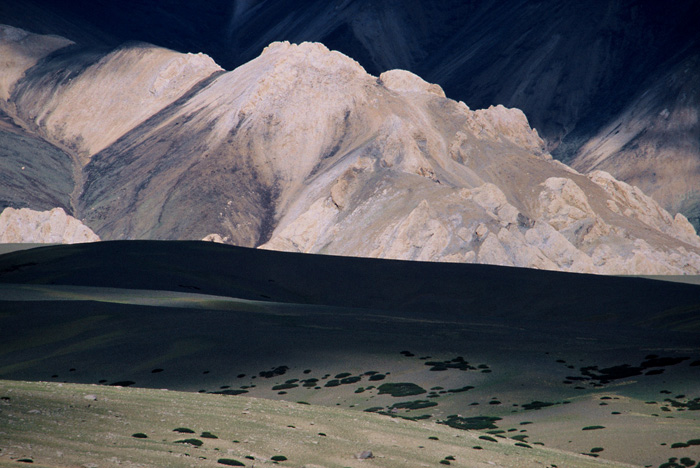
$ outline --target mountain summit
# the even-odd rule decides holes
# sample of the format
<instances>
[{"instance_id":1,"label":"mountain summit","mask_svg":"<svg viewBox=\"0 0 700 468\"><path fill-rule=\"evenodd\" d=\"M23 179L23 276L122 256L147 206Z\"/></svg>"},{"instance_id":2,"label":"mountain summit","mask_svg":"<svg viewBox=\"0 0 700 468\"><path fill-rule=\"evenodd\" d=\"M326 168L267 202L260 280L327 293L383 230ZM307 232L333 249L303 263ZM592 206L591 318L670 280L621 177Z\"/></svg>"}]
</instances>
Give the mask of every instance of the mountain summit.
<instances>
[{"instance_id":1,"label":"mountain summit","mask_svg":"<svg viewBox=\"0 0 700 468\"><path fill-rule=\"evenodd\" d=\"M18 187L0 187L5 205L45 210L52 197L103 239L212 239L238 245L292 251L434 261L473 262L595 273L700 273L700 239L682 214L674 217L639 190L599 170L584 175L552 159L538 133L530 127L522 111L499 106L476 110L446 97L442 89L405 70L392 70L373 77L351 58L317 43L273 43L257 58L227 73L204 54L182 54L146 44L127 44L116 50L93 49L5 27L0 45L11 68L2 84L6 96L0 103L7 124L0 131L19 137L13 163L31 167L34 187L43 183L44 199L17 195ZM41 156L52 162L58 173L42 171ZM53 179L73 182L69 191L56 189ZM54 151L35 152L38 144L50 145Z\"/></svg>"}]
</instances>

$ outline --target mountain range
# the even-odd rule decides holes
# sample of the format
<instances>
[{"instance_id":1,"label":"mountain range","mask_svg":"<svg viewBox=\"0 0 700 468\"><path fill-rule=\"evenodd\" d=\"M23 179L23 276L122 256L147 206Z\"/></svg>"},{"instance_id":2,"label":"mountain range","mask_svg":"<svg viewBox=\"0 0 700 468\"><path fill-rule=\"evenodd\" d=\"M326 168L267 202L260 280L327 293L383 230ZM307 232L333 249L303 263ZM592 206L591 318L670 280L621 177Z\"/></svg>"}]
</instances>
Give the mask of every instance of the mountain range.
<instances>
[{"instance_id":1,"label":"mountain range","mask_svg":"<svg viewBox=\"0 0 700 468\"><path fill-rule=\"evenodd\" d=\"M626 182L639 187L671 213L682 212L696 228L700 227L700 196L697 192L700 155L697 88L698 78L700 5L692 0L683 0L666 5L653 0L610 0L602 2L574 2L509 0L480 2L415 0L409 2L353 0L291 2L287 0L211 0L205 7L183 0L171 0L147 4L131 0L117 4L104 0L76 0L68 3L55 0L0 2L0 22L44 34L58 34L84 45L111 49L129 41L143 41L183 52L204 52L229 71L256 58L271 41L320 42L357 60L369 73L376 76L390 69L406 69L442 87L448 96L477 109L499 104L522 109L554 157L583 172L599 168Z\"/></svg>"},{"instance_id":2,"label":"mountain range","mask_svg":"<svg viewBox=\"0 0 700 468\"><path fill-rule=\"evenodd\" d=\"M349 57L315 43L272 43L258 58L228 73L204 54L184 54L145 44L127 45L111 51L96 51L54 36L39 36L11 27L3 27L3 45L8 71L2 83L5 99L1 106L10 121L5 132L16 138L11 184L5 185L5 197L24 197L25 191L42 201L26 208L62 209L80 220L103 239L203 239L282 250L408 259L490 263L587 272L628 273L694 273L700 270L699 239L683 215L672 216L645 194L599 170L584 176L553 159L521 111L500 106L473 111L465 104L446 98L442 89L405 70L391 70L375 78ZM41 161L33 147L40 140L54 147Z\"/></svg>"},{"instance_id":3,"label":"mountain range","mask_svg":"<svg viewBox=\"0 0 700 468\"><path fill-rule=\"evenodd\" d=\"M498 105L475 111L417 75L405 70L387 70L374 77L352 58L317 43L274 42L257 57L227 73L208 55L183 53L144 43L111 44L125 37L89 27L91 7L70 17L70 7L41 27L68 32L67 37L37 34L10 26L2 27L2 49L6 71L0 82L4 178L0 189L5 221L0 234L7 243L36 223L36 217L59 219L39 212L57 209L82 222L102 239L202 239L280 250L409 259L488 263L596 273L697 273L700 269L700 240L683 214L672 215L642 191L598 169L625 168L629 179L639 166L646 170L663 160L654 176L658 190L692 204L692 166L694 137L692 108L678 106L654 115L658 92L637 101L630 97L627 110L596 138L587 140L580 158L568 158L573 167L586 167L581 174L552 158L570 138L544 125L535 131L522 111ZM378 9L367 9L397 27L382 26L376 30L406 34L417 10L425 13L423 46L405 52L417 64L448 55L427 52L436 17L443 7L418 2L402 14L391 2ZM260 18L275 18L271 3L237 3L229 27L228 42L243 43L242 32ZM354 34L368 30L356 1L334 5L333 14L357 25ZM36 3L20 9L4 6L2 17L25 23ZM687 79L664 76L678 87L658 86L659 93L691 92ZM463 15L475 21L493 10L473 6ZM456 89L434 63L427 74ZM376 69L385 57L377 50L366 63ZM663 40L676 43L687 36L682 28ZM65 221L42 229L60 237ZM678 167L667 163L672 159L682 165L687 178L677 178ZM649 5L642 2L634 10L644 19ZM396 56L402 55L389 39L381 41ZM333 18L324 6L313 18ZM692 61L686 53L684 65L692 76ZM559 76L546 89L566 83ZM611 2L611 17L621 6ZM666 184L663 174L679 179ZM646 164L636 154L647 154Z\"/></svg>"}]
</instances>

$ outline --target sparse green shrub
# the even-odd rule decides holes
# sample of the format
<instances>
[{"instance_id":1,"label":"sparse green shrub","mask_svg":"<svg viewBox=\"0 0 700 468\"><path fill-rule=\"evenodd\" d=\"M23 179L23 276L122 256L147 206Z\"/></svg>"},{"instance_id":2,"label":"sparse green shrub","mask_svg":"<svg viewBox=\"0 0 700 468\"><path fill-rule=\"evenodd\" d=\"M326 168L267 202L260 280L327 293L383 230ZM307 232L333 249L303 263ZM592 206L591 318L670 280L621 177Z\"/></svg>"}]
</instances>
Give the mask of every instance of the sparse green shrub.
<instances>
[{"instance_id":1,"label":"sparse green shrub","mask_svg":"<svg viewBox=\"0 0 700 468\"><path fill-rule=\"evenodd\" d=\"M673 443L671 446L671 448L686 448L690 446L689 444L682 442L676 442L678 443Z\"/></svg>"},{"instance_id":2,"label":"sparse green shrub","mask_svg":"<svg viewBox=\"0 0 700 468\"><path fill-rule=\"evenodd\" d=\"M427 391L421 387L413 383L387 383L379 386L378 389L380 395L385 394L389 394L394 397L399 397L416 395L420 394L427 393Z\"/></svg>"},{"instance_id":3,"label":"sparse green shrub","mask_svg":"<svg viewBox=\"0 0 700 468\"><path fill-rule=\"evenodd\" d=\"M342 379L350 376L352 374L348 372L342 372L344 373L340 373L335 376L336 379Z\"/></svg>"},{"instance_id":4,"label":"sparse green shrub","mask_svg":"<svg viewBox=\"0 0 700 468\"><path fill-rule=\"evenodd\" d=\"M539 410L546 407L552 406L557 404L558 403L547 402L537 401L537 400L522 405L522 408L526 410Z\"/></svg>"},{"instance_id":5,"label":"sparse green shrub","mask_svg":"<svg viewBox=\"0 0 700 468\"><path fill-rule=\"evenodd\" d=\"M191 429L184 427L181 427L173 429L173 432L184 433L191 433L189 434L195 433L195 431Z\"/></svg>"},{"instance_id":6,"label":"sparse green shrub","mask_svg":"<svg viewBox=\"0 0 700 468\"><path fill-rule=\"evenodd\" d=\"M283 390L295 388L299 387L300 386L294 383L284 383L286 384L282 384L271 387L273 391Z\"/></svg>"},{"instance_id":7,"label":"sparse green shrub","mask_svg":"<svg viewBox=\"0 0 700 468\"><path fill-rule=\"evenodd\" d=\"M604 451L604 448L600 447L595 447L590 450L591 453L598 453Z\"/></svg>"},{"instance_id":8,"label":"sparse green shrub","mask_svg":"<svg viewBox=\"0 0 700 468\"><path fill-rule=\"evenodd\" d=\"M458 393L467 391L472 389L476 387L474 387L468 385L463 387L454 389L449 389L448 392L453 393Z\"/></svg>"},{"instance_id":9,"label":"sparse green shrub","mask_svg":"<svg viewBox=\"0 0 700 468\"><path fill-rule=\"evenodd\" d=\"M445 460L449 460L454 461L455 459L455 457L450 455L451 456L447 456L446 455Z\"/></svg>"},{"instance_id":10,"label":"sparse green shrub","mask_svg":"<svg viewBox=\"0 0 700 468\"><path fill-rule=\"evenodd\" d=\"M245 466L245 464L237 460L233 459L227 459L223 458L216 461L220 464L230 466Z\"/></svg>"},{"instance_id":11,"label":"sparse green shrub","mask_svg":"<svg viewBox=\"0 0 700 468\"><path fill-rule=\"evenodd\" d=\"M468 430L497 429L499 428L494 423L502 419L498 417L479 416L475 417L460 417L456 415L450 415L446 420L438 421L438 424L444 424L457 429Z\"/></svg>"},{"instance_id":12,"label":"sparse green shrub","mask_svg":"<svg viewBox=\"0 0 700 468\"><path fill-rule=\"evenodd\" d=\"M594 425L596 426L587 426L581 429L585 431L590 430L594 430L603 429L606 427L604 426Z\"/></svg>"},{"instance_id":13,"label":"sparse green shrub","mask_svg":"<svg viewBox=\"0 0 700 468\"><path fill-rule=\"evenodd\" d=\"M192 438L190 439L186 439L175 441L174 443L184 444L188 444L197 447L204 445L202 441L197 439Z\"/></svg>"},{"instance_id":14,"label":"sparse green shrub","mask_svg":"<svg viewBox=\"0 0 700 468\"><path fill-rule=\"evenodd\" d=\"M488 441L497 443L498 441L494 438L489 436L483 435L479 437L479 439Z\"/></svg>"},{"instance_id":15,"label":"sparse green shrub","mask_svg":"<svg viewBox=\"0 0 700 468\"><path fill-rule=\"evenodd\" d=\"M199 436L203 438L214 439L218 439L218 437L210 432L206 431Z\"/></svg>"},{"instance_id":16,"label":"sparse green shrub","mask_svg":"<svg viewBox=\"0 0 700 468\"><path fill-rule=\"evenodd\" d=\"M689 467L693 467L696 463L696 461L687 457L685 457L680 459L680 463L686 467L691 468Z\"/></svg>"},{"instance_id":17,"label":"sparse green shrub","mask_svg":"<svg viewBox=\"0 0 700 468\"><path fill-rule=\"evenodd\" d=\"M371 374L369 378L370 381L377 381L384 380L386 376L383 374Z\"/></svg>"},{"instance_id":18,"label":"sparse green shrub","mask_svg":"<svg viewBox=\"0 0 700 468\"><path fill-rule=\"evenodd\" d=\"M532 448L531 446L523 442L518 442L513 445L526 448Z\"/></svg>"},{"instance_id":19,"label":"sparse green shrub","mask_svg":"<svg viewBox=\"0 0 700 468\"><path fill-rule=\"evenodd\" d=\"M450 465L451 463L451 462L445 459L444 459L439 462L439 463L445 465Z\"/></svg>"},{"instance_id":20,"label":"sparse green shrub","mask_svg":"<svg viewBox=\"0 0 700 468\"><path fill-rule=\"evenodd\" d=\"M427 439L432 440L439 440L439 438L434 436L431 436Z\"/></svg>"},{"instance_id":21,"label":"sparse green shrub","mask_svg":"<svg viewBox=\"0 0 700 468\"><path fill-rule=\"evenodd\" d=\"M277 462L286 461L287 459L288 458L282 455L271 456L271 460Z\"/></svg>"},{"instance_id":22,"label":"sparse green shrub","mask_svg":"<svg viewBox=\"0 0 700 468\"><path fill-rule=\"evenodd\" d=\"M334 380L328 380L330 381L326 382L325 387L335 387L340 386L340 381L336 379L332 379Z\"/></svg>"},{"instance_id":23,"label":"sparse green shrub","mask_svg":"<svg viewBox=\"0 0 700 468\"><path fill-rule=\"evenodd\" d=\"M417 400L413 401L409 401L405 402L397 403L391 406L390 409L400 409L415 410L438 406L437 402L433 402L425 400Z\"/></svg>"},{"instance_id":24,"label":"sparse green shrub","mask_svg":"<svg viewBox=\"0 0 700 468\"><path fill-rule=\"evenodd\" d=\"M142 433L135 433L131 435L133 436L131 437L143 439L148 438L148 436L146 434Z\"/></svg>"},{"instance_id":25,"label":"sparse green shrub","mask_svg":"<svg viewBox=\"0 0 700 468\"><path fill-rule=\"evenodd\" d=\"M235 396L243 394L248 393L248 391L243 389L228 389L224 390L210 393L214 394L234 396ZM248 388L254 387L252 386L250 387L245 387Z\"/></svg>"}]
</instances>

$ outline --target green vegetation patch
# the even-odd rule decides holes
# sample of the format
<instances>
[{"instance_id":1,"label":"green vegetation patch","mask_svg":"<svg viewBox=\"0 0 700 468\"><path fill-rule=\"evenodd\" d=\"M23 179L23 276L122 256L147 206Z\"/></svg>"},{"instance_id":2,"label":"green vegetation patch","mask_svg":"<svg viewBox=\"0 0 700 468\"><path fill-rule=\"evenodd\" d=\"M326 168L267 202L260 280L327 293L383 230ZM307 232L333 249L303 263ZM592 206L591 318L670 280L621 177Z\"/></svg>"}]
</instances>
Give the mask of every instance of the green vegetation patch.
<instances>
[{"instance_id":1,"label":"green vegetation patch","mask_svg":"<svg viewBox=\"0 0 700 468\"><path fill-rule=\"evenodd\" d=\"M299 385L294 383L284 383L286 384L282 384L271 387L273 391L284 390L295 388L299 387Z\"/></svg>"},{"instance_id":2,"label":"green vegetation patch","mask_svg":"<svg viewBox=\"0 0 700 468\"><path fill-rule=\"evenodd\" d=\"M677 409L693 411L700 411L700 397L685 402L679 401L676 399L672 399L668 398L663 401L670 403L669 404Z\"/></svg>"},{"instance_id":3,"label":"green vegetation patch","mask_svg":"<svg viewBox=\"0 0 700 468\"><path fill-rule=\"evenodd\" d=\"M502 419L498 417L481 416L471 417L462 417L455 415L449 415L446 420L438 421L439 424L443 424L457 429L466 430L474 430L495 429L499 428L494 423Z\"/></svg>"},{"instance_id":4,"label":"green vegetation patch","mask_svg":"<svg viewBox=\"0 0 700 468\"><path fill-rule=\"evenodd\" d=\"M277 462L286 461L287 459L288 458L282 455L271 456L271 460Z\"/></svg>"},{"instance_id":5,"label":"green vegetation patch","mask_svg":"<svg viewBox=\"0 0 700 468\"><path fill-rule=\"evenodd\" d=\"M224 465L231 466L245 466L245 464L239 461L234 459L230 459L222 458L217 461L217 463Z\"/></svg>"},{"instance_id":6,"label":"green vegetation patch","mask_svg":"<svg viewBox=\"0 0 700 468\"><path fill-rule=\"evenodd\" d=\"M585 431L591 430L595 430L604 429L605 427L606 426L595 425L593 426L587 426L581 429Z\"/></svg>"},{"instance_id":7,"label":"green vegetation patch","mask_svg":"<svg viewBox=\"0 0 700 468\"><path fill-rule=\"evenodd\" d=\"M437 402L433 402L426 400L417 400L413 401L410 401L393 404L388 410L399 409L416 410L428 408L438 406Z\"/></svg>"},{"instance_id":8,"label":"green vegetation patch","mask_svg":"<svg viewBox=\"0 0 700 468\"><path fill-rule=\"evenodd\" d=\"M141 439L145 439L149 437L144 433L135 433L131 435L133 436L132 437Z\"/></svg>"},{"instance_id":9,"label":"green vegetation patch","mask_svg":"<svg viewBox=\"0 0 700 468\"><path fill-rule=\"evenodd\" d=\"M400 397L416 395L427 393L427 391L421 387L413 383L386 383L378 386L379 393L380 395L385 394L389 394L394 397Z\"/></svg>"},{"instance_id":10,"label":"green vegetation patch","mask_svg":"<svg viewBox=\"0 0 700 468\"><path fill-rule=\"evenodd\" d=\"M173 428L173 432L184 433L192 434L196 432L195 431L189 428L183 427L179 427L174 429Z\"/></svg>"},{"instance_id":11,"label":"green vegetation patch","mask_svg":"<svg viewBox=\"0 0 700 468\"><path fill-rule=\"evenodd\" d=\"M467 385L468 386L466 386L459 388L451 389L447 390L448 392L453 393L459 393L468 391L475 388L475 387Z\"/></svg>"},{"instance_id":12,"label":"green vegetation patch","mask_svg":"<svg viewBox=\"0 0 700 468\"><path fill-rule=\"evenodd\" d=\"M218 439L218 436L215 435L210 432L206 431L199 436L203 438L214 439Z\"/></svg>"},{"instance_id":13,"label":"green vegetation patch","mask_svg":"<svg viewBox=\"0 0 700 468\"><path fill-rule=\"evenodd\" d=\"M479 437L479 439L488 441L496 443L498 442L495 438L485 435L483 435Z\"/></svg>"},{"instance_id":14,"label":"green vegetation patch","mask_svg":"<svg viewBox=\"0 0 700 468\"><path fill-rule=\"evenodd\" d=\"M526 410L539 410L543 408L555 405L559 403L546 402L538 401L537 400L522 405L522 408Z\"/></svg>"},{"instance_id":15,"label":"green vegetation patch","mask_svg":"<svg viewBox=\"0 0 700 468\"><path fill-rule=\"evenodd\" d=\"M211 394L227 395L232 396L241 395L249 392L247 390L239 389L228 389L224 390L215 392L211 392Z\"/></svg>"},{"instance_id":16,"label":"green vegetation patch","mask_svg":"<svg viewBox=\"0 0 700 468\"><path fill-rule=\"evenodd\" d=\"M198 439L191 438L189 439L178 440L173 443L186 444L198 447L203 445L202 441Z\"/></svg>"}]
</instances>

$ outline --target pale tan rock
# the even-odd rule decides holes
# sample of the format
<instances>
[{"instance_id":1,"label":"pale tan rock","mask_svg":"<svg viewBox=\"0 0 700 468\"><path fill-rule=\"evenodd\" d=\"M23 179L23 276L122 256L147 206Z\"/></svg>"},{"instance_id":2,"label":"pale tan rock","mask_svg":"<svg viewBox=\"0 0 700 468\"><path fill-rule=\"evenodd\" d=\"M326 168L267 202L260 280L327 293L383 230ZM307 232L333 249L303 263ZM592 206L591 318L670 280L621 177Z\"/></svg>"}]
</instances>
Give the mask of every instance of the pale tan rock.
<instances>
[{"instance_id":1,"label":"pale tan rock","mask_svg":"<svg viewBox=\"0 0 700 468\"><path fill-rule=\"evenodd\" d=\"M211 233L213 234L209 234L203 238L202 237L202 241L208 242L221 243L225 243L227 239L223 238L222 237L222 236L216 233Z\"/></svg>"},{"instance_id":2,"label":"pale tan rock","mask_svg":"<svg viewBox=\"0 0 700 468\"><path fill-rule=\"evenodd\" d=\"M99 237L80 221L66 214L62 208L55 208L49 211L38 212L27 208L15 209L8 207L0 215L0 242L5 243L63 243L67 244L100 241Z\"/></svg>"},{"instance_id":3,"label":"pale tan rock","mask_svg":"<svg viewBox=\"0 0 700 468\"><path fill-rule=\"evenodd\" d=\"M445 97L445 93L439 85L428 83L418 76L408 71L396 69L384 72L379 77L381 84L393 91L401 93L430 93L441 97Z\"/></svg>"},{"instance_id":4,"label":"pale tan rock","mask_svg":"<svg viewBox=\"0 0 700 468\"><path fill-rule=\"evenodd\" d=\"M543 188L538 197L538 204L537 215L567 237L571 242L576 244L588 242L609 234L610 228L592 208L584 191L572 179L560 177L556 178L549 178L543 183Z\"/></svg>"},{"instance_id":5,"label":"pale tan rock","mask_svg":"<svg viewBox=\"0 0 700 468\"><path fill-rule=\"evenodd\" d=\"M372 256L383 258L392 258L406 260L417 260L428 261L439 258L449 243L449 232L433 211L427 201L423 200L407 217L394 226L388 228L390 232L384 235L387 239L380 248L374 251Z\"/></svg>"},{"instance_id":6,"label":"pale tan rock","mask_svg":"<svg viewBox=\"0 0 700 468\"><path fill-rule=\"evenodd\" d=\"M525 115L521 110L513 108L509 109L501 105L497 105L484 109L477 110L469 114L468 123L469 127L475 134L478 138L494 140L501 138L507 139L538 154L544 153L545 144L538 134L536 130L530 128L528 121Z\"/></svg>"},{"instance_id":7,"label":"pale tan rock","mask_svg":"<svg viewBox=\"0 0 700 468\"><path fill-rule=\"evenodd\" d=\"M497 235L493 233L489 233L484 240L478 250L476 263L500 265L505 266L515 266L499 239Z\"/></svg>"}]
</instances>

